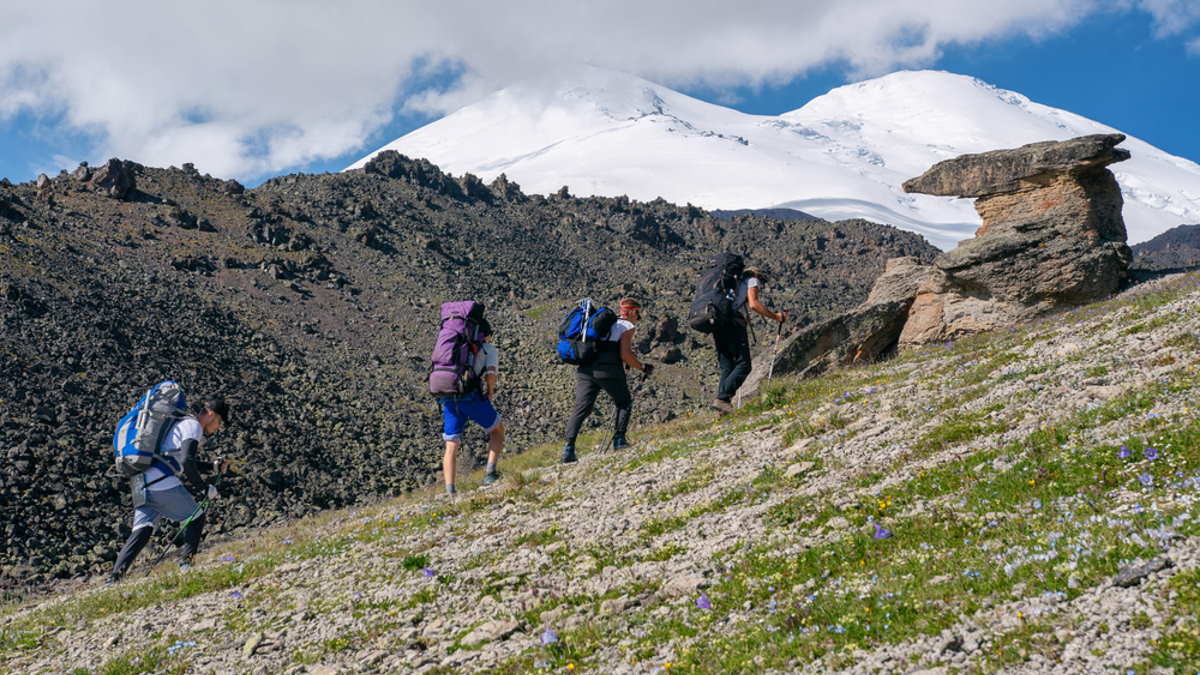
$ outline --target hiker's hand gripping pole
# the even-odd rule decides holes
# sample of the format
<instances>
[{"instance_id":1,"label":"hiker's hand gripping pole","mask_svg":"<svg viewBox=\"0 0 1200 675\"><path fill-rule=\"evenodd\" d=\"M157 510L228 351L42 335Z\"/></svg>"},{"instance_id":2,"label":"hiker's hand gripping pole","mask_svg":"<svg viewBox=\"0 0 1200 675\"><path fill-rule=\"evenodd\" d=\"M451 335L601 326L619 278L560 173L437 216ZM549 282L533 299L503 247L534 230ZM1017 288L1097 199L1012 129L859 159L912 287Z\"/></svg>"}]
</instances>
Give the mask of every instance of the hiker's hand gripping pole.
<instances>
[{"instance_id":1,"label":"hiker's hand gripping pole","mask_svg":"<svg viewBox=\"0 0 1200 675\"><path fill-rule=\"evenodd\" d=\"M787 311L781 311L782 318L778 323L775 340L773 345L767 380L770 381L773 375L773 371L784 324L789 316Z\"/></svg>"}]
</instances>

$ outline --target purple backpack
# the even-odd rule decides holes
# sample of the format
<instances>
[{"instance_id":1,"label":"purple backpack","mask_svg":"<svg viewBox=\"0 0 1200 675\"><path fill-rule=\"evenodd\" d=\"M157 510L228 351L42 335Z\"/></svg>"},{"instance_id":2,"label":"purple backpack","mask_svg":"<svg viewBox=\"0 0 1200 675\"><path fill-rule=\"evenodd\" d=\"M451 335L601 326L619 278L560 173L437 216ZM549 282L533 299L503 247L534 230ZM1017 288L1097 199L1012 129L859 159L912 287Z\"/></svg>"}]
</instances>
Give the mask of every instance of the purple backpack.
<instances>
[{"instance_id":1,"label":"purple backpack","mask_svg":"<svg viewBox=\"0 0 1200 675\"><path fill-rule=\"evenodd\" d=\"M433 350L431 369L429 377L429 392L435 396L450 396L466 394L478 389L479 379L471 366L472 355L478 351L483 341L483 336L480 327L484 306L473 301L445 302L441 307L441 319L439 331Z\"/></svg>"}]
</instances>

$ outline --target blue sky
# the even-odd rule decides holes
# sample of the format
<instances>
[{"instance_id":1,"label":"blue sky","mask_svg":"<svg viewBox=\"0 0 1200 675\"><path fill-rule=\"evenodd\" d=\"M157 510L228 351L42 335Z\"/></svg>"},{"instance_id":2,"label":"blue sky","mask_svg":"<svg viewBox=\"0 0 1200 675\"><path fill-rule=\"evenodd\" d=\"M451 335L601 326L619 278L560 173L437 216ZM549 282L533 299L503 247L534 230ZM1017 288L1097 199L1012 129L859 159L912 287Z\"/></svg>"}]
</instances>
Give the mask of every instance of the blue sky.
<instances>
[{"instance_id":1,"label":"blue sky","mask_svg":"<svg viewBox=\"0 0 1200 675\"><path fill-rule=\"evenodd\" d=\"M20 181L85 160L100 161L113 154L156 166L193 161L200 170L254 184L279 173L336 171L374 149L505 83L571 59L636 73L692 95L751 113L776 114L796 107L836 86L906 67L929 67L967 74L1121 129L1174 154L1200 162L1200 132L1193 120L1200 109L1200 0L1011 0L981 12L978 5L934 0L797 0L792 4L749 1L736 9L678 1L653 5L606 0L575 7L514 0L503 13L428 11L401 3L381 3L362 11L339 11L308 0L295 0L284 18L270 7L217 0L196 10L142 0L141 25L107 15L84 0L62 0L77 7L70 13L22 9L8 28L0 27L0 175ZM222 19L222 4L241 8L236 25ZM111 48L82 50L77 45L101 43Z\"/></svg>"}]
</instances>

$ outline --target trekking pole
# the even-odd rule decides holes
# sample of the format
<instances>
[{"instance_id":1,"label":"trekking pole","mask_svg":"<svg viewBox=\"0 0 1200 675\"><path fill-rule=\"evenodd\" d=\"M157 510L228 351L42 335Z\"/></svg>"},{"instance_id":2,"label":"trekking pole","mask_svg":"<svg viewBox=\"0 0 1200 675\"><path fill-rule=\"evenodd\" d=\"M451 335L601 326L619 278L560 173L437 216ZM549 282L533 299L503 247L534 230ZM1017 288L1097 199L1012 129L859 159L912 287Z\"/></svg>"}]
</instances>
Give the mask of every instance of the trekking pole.
<instances>
[{"instance_id":1,"label":"trekking pole","mask_svg":"<svg viewBox=\"0 0 1200 675\"><path fill-rule=\"evenodd\" d=\"M778 323L776 335L772 350L771 360L769 367L767 381L769 382L773 375L773 371L779 345L781 338L783 325L786 320L786 316L785 319Z\"/></svg>"}]
</instances>

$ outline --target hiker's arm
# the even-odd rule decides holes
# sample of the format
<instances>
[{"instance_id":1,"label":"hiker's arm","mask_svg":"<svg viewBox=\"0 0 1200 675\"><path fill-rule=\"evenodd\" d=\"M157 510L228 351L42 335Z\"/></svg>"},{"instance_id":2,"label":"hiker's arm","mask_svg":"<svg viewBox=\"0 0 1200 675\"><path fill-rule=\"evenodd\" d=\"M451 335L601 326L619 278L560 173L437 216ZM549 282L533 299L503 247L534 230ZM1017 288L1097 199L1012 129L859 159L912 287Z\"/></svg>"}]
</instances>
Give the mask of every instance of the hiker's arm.
<instances>
[{"instance_id":1,"label":"hiker's arm","mask_svg":"<svg viewBox=\"0 0 1200 675\"><path fill-rule=\"evenodd\" d=\"M759 314L770 319L781 322L785 320L787 312L775 312L763 305L759 298L759 286L749 287L747 293L747 301L750 309Z\"/></svg>"},{"instance_id":2,"label":"hiker's arm","mask_svg":"<svg viewBox=\"0 0 1200 675\"><path fill-rule=\"evenodd\" d=\"M197 441L193 439L186 439L181 446L181 463L184 475L189 484L198 491L204 491L207 485L200 475L199 466L204 466L208 471L212 469L212 462L198 462L195 457L198 447Z\"/></svg>"},{"instance_id":3,"label":"hiker's arm","mask_svg":"<svg viewBox=\"0 0 1200 675\"><path fill-rule=\"evenodd\" d=\"M484 374L486 395L489 400L493 398L496 388L497 374L494 369L490 369Z\"/></svg>"},{"instance_id":4,"label":"hiker's arm","mask_svg":"<svg viewBox=\"0 0 1200 675\"><path fill-rule=\"evenodd\" d=\"M621 334L619 341L619 348L622 361L627 365L635 369L644 371L645 367L637 358L633 351L632 344L633 330L628 330Z\"/></svg>"}]
</instances>

